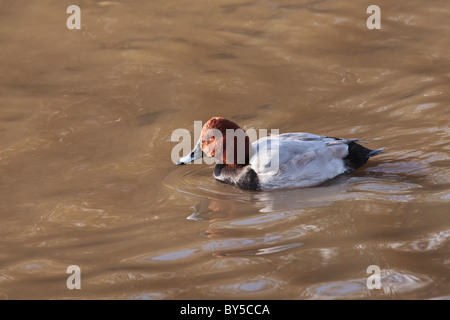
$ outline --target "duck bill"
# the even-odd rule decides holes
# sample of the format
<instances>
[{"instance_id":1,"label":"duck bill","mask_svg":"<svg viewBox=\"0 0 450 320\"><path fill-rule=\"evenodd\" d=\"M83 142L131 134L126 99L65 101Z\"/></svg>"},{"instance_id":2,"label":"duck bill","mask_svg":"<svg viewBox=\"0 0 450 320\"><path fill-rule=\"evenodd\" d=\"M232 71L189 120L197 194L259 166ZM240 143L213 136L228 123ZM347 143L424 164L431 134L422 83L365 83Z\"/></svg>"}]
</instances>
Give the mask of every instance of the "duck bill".
<instances>
[{"instance_id":1,"label":"duck bill","mask_svg":"<svg viewBox=\"0 0 450 320\"><path fill-rule=\"evenodd\" d=\"M176 164L177 165L181 165L188 164L198 159L202 158L206 156L202 150L201 147L201 140L199 140L193 150L186 156L181 158Z\"/></svg>"}]
</instances>

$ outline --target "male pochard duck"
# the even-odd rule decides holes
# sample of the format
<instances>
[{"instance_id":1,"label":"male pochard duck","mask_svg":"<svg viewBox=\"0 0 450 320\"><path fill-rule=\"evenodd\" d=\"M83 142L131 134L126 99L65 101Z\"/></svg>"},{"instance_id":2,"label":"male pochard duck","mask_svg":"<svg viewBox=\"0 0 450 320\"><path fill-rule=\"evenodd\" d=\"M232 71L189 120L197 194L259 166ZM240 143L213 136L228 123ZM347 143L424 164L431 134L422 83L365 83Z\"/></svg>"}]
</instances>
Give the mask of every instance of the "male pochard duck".
<instances>
[{"instance_id":1,"label":"male pochard duck","mask_svg":"<svg viewBox=\"0 0 450 320\"><path fill-rule=\"evenodd\" d=\"M356 143L357 139L342 139L316 135L308 133L288 133L261 138L251 144L248 136L236 123L221 117L213 117L203 126L200 138L191 153L180 159L177 165L186 164L203 157L212 157L218 160L213 173L216 179L229 184L236 185L244 189L265 190L280 188L301 187L309 187L318 185L341 174L351 172L365 164L369 158L381 153L383 149L370 150ZM227 148L227 136L231 132L241 132L243 139L242 141L237 134L228 144L233 146Z\"/></svg>"}]
</instances>

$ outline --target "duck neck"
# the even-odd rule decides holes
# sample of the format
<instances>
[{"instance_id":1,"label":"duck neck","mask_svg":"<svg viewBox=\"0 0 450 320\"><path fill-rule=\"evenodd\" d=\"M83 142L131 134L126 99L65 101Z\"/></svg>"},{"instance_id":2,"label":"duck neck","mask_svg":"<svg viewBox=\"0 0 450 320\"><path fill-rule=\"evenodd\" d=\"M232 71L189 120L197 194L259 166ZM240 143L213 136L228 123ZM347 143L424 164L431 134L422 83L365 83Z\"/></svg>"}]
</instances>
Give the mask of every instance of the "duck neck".
<instances>
[{"instance_id":1,"label":"duck neck","mask_svg":"<svg viewBox=\"0 0 450 320\"><path fill-rule=\"evenodd\" d=\"M223 161L220 168L226 167L235 170L246 166L250 164L250 160L254 154L254 150L249 140L248 135L246 138L245 149L240 149L238 150L236 141L234 147L234 151L231 155L226 152L226 146L225 148L222 161Z\"/></svg>"}]
</instances>

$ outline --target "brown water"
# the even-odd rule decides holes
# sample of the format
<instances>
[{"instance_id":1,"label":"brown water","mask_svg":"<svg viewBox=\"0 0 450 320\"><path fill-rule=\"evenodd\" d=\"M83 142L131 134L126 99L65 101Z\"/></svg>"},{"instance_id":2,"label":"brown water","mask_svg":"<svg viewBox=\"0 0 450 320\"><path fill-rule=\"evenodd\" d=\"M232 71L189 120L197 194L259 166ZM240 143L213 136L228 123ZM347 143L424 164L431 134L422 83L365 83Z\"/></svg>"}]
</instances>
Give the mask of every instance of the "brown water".
<instances>
[{"instance_id":1,"label":"brown water","mask_svg":"<svg viewBox=\"0 0 450 320\"><path fill-rule=\"evenodd\" d=\"M449 141L450 95L450 3L446 1L296 1L292 0L174 1L0 1L0 298L223 299L373 299L450 298L450 145ZM218 115L230 118L246 129L275 128L282 132L304 132L365 140L370 148L387 148L385 153L372 159L363 169L316 188L263 192L247 192L213 180L211 165L174 166L169 155L176 143L170 141L172 132L179 127L193 131L193 120L205 121ZM373 3L381 6L381 30L366 29L366 8ZM67 8L71 3L81 6L81 30L66 29ZM66 269L70 264L81 267L81 290L68 290ZM368 290L366 283L370 264L381 267L381 289Z\"/></svg>"}]
</instances>

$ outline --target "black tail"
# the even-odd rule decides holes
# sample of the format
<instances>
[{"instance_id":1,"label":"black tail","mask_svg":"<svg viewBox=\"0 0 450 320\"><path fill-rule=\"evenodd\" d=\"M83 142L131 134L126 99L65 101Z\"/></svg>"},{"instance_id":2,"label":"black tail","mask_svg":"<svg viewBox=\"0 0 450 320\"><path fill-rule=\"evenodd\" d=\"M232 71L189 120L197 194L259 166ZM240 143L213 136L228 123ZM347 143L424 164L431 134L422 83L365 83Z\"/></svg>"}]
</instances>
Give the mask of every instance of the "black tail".
<instances>
[{"instance_id":1,"label":"black tail","mask_svg":"<svg viewBox=\"0 0 450 320\"><path fill-rule=\"evenodd\" d=\"M346 167L352 171L362 166L367 162L369 158L377 155L383 152L385 149L378 149L372 150L364 147L352 141L348 143L348 150L349 154L343 159Z\"/></svg>"}]
</instances>

